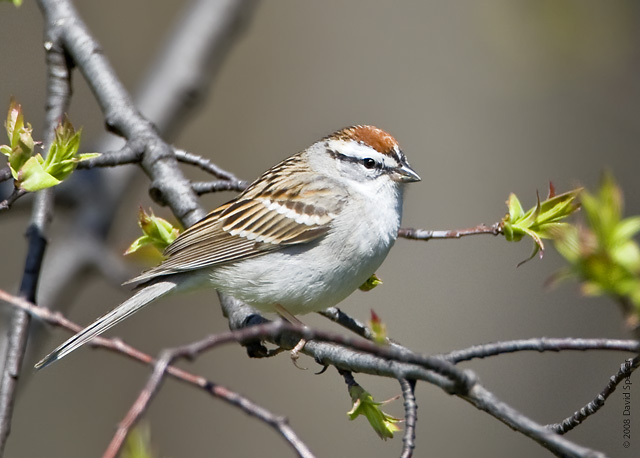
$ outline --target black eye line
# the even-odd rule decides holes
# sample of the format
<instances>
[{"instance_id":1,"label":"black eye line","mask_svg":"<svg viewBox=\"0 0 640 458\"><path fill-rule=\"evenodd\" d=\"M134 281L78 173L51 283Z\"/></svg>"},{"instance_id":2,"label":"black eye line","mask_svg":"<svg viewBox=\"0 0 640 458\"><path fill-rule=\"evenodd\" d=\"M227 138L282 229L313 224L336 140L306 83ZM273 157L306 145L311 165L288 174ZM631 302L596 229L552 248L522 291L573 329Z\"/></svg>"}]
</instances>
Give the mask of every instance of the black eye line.
<instances>
[{"instance_id":1,"label":"black eye line","mask_svg":"<svg viewBox=\"0 0 640 458\"><path fill-rule=\"evenodd\" d=\"M370 169L376 168L380 169L384 168L384 165L379 163L372 158L365 158L361 159L350 156L345 155L339 152L334 150L328 149L329 154L333 157L337 159L342 161L362 164L365 168ZM368 166L367 163L372 164L374 166Z\"/></svg>"}]
</instances>

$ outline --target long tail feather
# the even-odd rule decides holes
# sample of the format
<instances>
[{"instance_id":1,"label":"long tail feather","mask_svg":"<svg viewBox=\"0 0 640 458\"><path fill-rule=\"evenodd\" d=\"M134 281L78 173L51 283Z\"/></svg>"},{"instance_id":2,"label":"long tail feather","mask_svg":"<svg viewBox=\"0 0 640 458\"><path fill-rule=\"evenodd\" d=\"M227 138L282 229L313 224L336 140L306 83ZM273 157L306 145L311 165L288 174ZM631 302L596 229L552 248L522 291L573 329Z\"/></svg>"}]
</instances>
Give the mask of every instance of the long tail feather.
<instances>
[{"instance_id":1,"label":"long tail feather","mask_svg":"<svg viewBox=\"0 0 640 458\"><path fill-rule=\"evenodd\" d=\"M62 358L89 341L95 337L101 334L154 300L167 294L178 285L172 281L160 281L143 288L127 300L106 314L99 318L90 325L66 341L35 365L35 369L41 369Z\"/></svg>"}]
</instances>

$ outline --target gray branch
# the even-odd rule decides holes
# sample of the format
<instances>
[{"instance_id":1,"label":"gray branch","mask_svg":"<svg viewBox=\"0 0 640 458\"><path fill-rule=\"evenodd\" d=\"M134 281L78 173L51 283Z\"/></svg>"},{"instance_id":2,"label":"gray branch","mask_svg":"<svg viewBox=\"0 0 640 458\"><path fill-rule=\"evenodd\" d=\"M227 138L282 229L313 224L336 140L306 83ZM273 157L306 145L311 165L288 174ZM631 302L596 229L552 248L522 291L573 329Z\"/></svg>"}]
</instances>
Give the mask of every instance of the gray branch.
<instances>
[{"instance_id":1,"label":"gray branch","mask_svg":"<svg viewBox=\"0 0 640 458\"><path fill-rule=\"evenodd\" d=\"M0 385L0 456L2 456L10 431L16 391L28 340L30 317L25 311L15 309L9 324L6 350L4 354ZM69 106L71 92L70 77L68 62L59 41L60 37L54 28L47 27L45 32L48 45L46 49L47 69L47 91L44 151L48 150L53 141L55 127ZM48 188L37 193L34 200L32 217L27 231L28 249L21 283L19 291L19 296L31 302L36 302L36 295L42 264L47 243L46 235L53 215L53 191Z\"/></svg>"}]
</instances>

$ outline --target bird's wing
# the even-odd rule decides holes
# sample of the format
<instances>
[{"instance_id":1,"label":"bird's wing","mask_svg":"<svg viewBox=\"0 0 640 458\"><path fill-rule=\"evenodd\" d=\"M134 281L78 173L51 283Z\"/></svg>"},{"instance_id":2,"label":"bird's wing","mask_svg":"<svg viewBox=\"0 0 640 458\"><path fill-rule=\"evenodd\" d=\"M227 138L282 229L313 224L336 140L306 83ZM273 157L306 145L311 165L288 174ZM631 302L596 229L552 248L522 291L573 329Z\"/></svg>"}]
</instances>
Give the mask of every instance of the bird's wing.
<instances>
[{"instance_id":1,"label":"bird's wing","mask_svg":"<svg viewBox=\"0 0 640 458\"><path fill-rule=\"evenodd\" d=\"M126 283L141 283L160 276L209 267L237 260L256 256L291 245L307 243L320 237L327 233L335 216L339 213L347 197L346 193L336 192L335 188L312 181L306 182L302 181L297 186L271 193L253 186L235 199L213 211L203 219L186 230L165 250L166 259L159 265L143 273Z\"/></svg>"}]
</instances>

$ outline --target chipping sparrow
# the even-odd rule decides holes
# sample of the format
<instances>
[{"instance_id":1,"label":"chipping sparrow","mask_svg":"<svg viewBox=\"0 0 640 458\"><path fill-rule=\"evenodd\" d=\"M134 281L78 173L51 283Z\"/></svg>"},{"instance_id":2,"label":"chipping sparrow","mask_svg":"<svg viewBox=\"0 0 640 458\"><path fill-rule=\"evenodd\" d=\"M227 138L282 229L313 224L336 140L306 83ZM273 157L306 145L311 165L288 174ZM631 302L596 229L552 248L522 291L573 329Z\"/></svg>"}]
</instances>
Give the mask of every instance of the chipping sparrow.
<instances>
[{"instance_id":1,"label":"chipping sparrow","mask_svg":"<svg viewBox=\"0 0 640 458\"><path fill-rule=\"evenodd\" d=\"M165 251L166 258L162 263L126 283L138 284L142 288L129 299L68 340L37 364L39 369L61 358L154 300L171 292L205 286L209 286L243 301L266 313L282 308L294 315L324 310L340 302L366 281L382 263L396 239L401 220L404 183L420 181L420 177L411 168L394 138L383 130L370 126L354 126L337 131L266 171L242 193L230 202L221 206L180 235Z\"/></svg>"}]
</instances>

